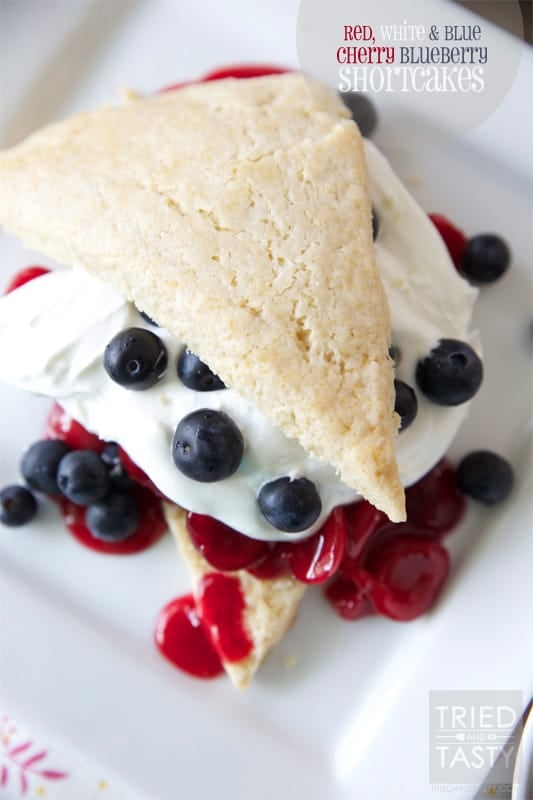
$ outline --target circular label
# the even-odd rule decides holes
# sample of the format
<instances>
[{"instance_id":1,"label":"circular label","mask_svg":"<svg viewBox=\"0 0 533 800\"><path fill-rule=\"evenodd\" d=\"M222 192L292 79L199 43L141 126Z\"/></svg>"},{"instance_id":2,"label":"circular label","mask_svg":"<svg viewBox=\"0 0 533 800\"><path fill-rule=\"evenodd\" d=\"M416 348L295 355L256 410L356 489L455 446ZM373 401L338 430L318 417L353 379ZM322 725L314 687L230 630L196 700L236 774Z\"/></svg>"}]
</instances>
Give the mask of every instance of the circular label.
<instances>
[{"instance_id":1,"label":"circular label","mask_svg":"<svg viewBox=\"0 0 533 800\"><path fill-rule=\"evenodd\" d=\"M399 131L409 129L416 120L438 125L440 130L459 137L477 127L491 115L504 99L514 80L522 52L523 23L519 4L513 0L495 3L490 0L478 0L474 5L483 14L483 5L499 6L504 13L506 26L517 36L516 40L481 16L465 13L464 9L453 3L429 3L425 0L409 0L401 3L396 0L331 0L302 0L297 25L297 45L300 64L303 71L344 93L363 93L387 108L388 126L380 128L380 142L398 147ZM409 145L402 135L402 146Z\"/></svg>"}]
</instances>

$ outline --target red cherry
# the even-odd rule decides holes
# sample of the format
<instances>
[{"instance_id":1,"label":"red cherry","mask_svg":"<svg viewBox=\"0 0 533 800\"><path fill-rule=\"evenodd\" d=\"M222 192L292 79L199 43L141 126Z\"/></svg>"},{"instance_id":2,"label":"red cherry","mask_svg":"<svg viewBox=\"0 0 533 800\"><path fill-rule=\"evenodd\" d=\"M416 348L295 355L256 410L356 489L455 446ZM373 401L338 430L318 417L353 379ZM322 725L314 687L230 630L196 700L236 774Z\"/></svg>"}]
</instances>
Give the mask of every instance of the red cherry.
<instances>
[{"instance_id":1,"label":"red cherry","mask_svg":"<svg viewBox=\"0 0 533 800\"><path fill-rule=\"evenodd\" d=\"M215 649L205 628L200 621L193 596L189 594L173 600L162 609L158 616L155 631L155 642L161 654L175 666L194 677L206 679L213 678L221 674L223 670L220 658Z\"/></svg>"},{"instance_id":2,"label":"red cherry","mask_svg":"<svg viewBox=\"0 0 533 800\"><path fill-rule=\"evenodd\" d=\"M250 567L270 553L270 547L268 542L259 541L246 536L219 521L208 516L189 512L187 516L187 527L191 540L196 548L211 566L222 571L233 571Z\"/></svg>"},{"instance_id":3,"label":"red cherry","mask_svg":"<svg viewBox=\"0 0 533 800\"><path fill-rule=\"evenodd\" d=\"M398 537L390 540L374 551L367 568L376 580L370 591L370 595L376 610L380 613L395 620L405 621L414 619L428 610L436 599L447 577L449 570L449 556L441 544L422 535Z\"/></svg>"},{"instance_id":4,"label":"red cherry","mask_svg":"<svg viewBox=\"0 0 533 800\"><path fill-rule=\"evenodd\" d=\"M342 507L334 509L320 530L308 539L292 545L289 554L289 566L295 578L305 584L313 584L323 582L337 571L344 555L347 536L347 522L345 513Z\"/></svg>"},{"instance_id":5,"label":"red cherry","mask_svg":"<svg viewBox=\"0 0 533 800\"><path fill-rule=\"evenodd\" d=\"M340 616L347 619L355 619L374 610L394 619L413 619L427 610L441 589L449 570L448 554L435 538L456 526L464 513L465 501L455 485L454 472L444 459L426 476L407 491L408 522L394 524L367 502L361 501L345 508L348 521L348 539L346 551L337 577L327 588L325 593L328 600Z\"/></svg>"},{"instance_id":6,"label":"red cherry","mask_svg":"<svg viewBox=\"0 0 533 800\"><path fill-rule=\"evenodd\" d=\"M346 620L356 620L373 612L373 606L369 600L367 592L360 587L355 581L343 575L337 575L333 580L325 589L325 596L333 607L338 615Z\"/></svg>"},{"instance_id":7,"label":"red cherry","mask_svg":"<svg viewBox=\"0 0 533 800\"><path fill-rule=\"evenodd\" d=\"M213 70L205 74L201 80L203 82L220 80L228 78L245 79L271 75L276 74L281 74L292 71L288 69L271 65L234 65Z\"/></svg>"},{"instance_id":8,"label":"red cherry","mask_svg":"<svg viewBox=\"0 0 533 800\"><path fill-rule=\"evenodd\" d=\"M107 443L88 431L80 424L70 417L59 404L54 403L50 411L45 424L44 434L44 438L51 439L58 439L64 441L74 449L79 449L90 450L101 453Z\"/></svg>"},{"instance_id":9,"label":"red cherry","mask_svg":"<svg viewBox=\"0 0 533 800\"><path fill-rule=\"evenodd\" d=\"M250 574L259 579L266 580L274 579L290 573L289 560L291 545L285 543L279 542L270 545L270 549L265 557L252 567L248 567L247 570Z\"/></svg>"},{"instance_id":10,"label":"red cherry","mask_svg":"<svg viewBox=\"0 0 533 800\"><path fill-rule=\"evenodd\" d=\"M4 292L5 295L31 281L41 276L50 272L50 269L40 266L31 266L26 268L25 268L16 273L8 284Z\"/></svg>"},{"instance_id":11,"label":"red cherry","mask_svg":"<svg viewBox=\"0 0 533 800\"><path fill-rule=\"evenodd\" d=\"M355 565L367 544L373 536L388 520L385 514L377 509L367 501L362 500L345 507L345 512L347 516L348 524L348 532L346 552L342 567L349 567Z\"/></svg>"},{"instance_id":12,"label":"red cherry","mask_svg":"<svg viewBox=\"0 0 533 800\"><path fill-rule=\"evenodd\" d=\"M188 81L175 83L158 90L157 94L171 92L198 83L214 81L230 78L242 79L258 77L274 74L280 74L291 71L287 69L269 65L235 65L227 67L213 70L207 73L199 80Z\"/></svg>"},{"instance_id":13,"label":"red cherry","mask_svg":"<svg viewBox=\"0 0 533 800\"><path fill-rule=\"evenodd\" d=\"M431 220L439 232L448 250L450 256L457 270L460 271L461 259L467 241L466 237L461 230L456 227L443 215L434 213L428 215Z\"/></svg>"},{"instance_id":14,"label":"red cherry","mask_svg":"<svg viewBox=\"0 0 533 800\"><path fill-rule=\"evenodd\" d=\"M408 522L421 529L428 529L440 535L444 535L459 524L465 512L466 506L465 498L456 486L455 473L449 462L442 458L434 468L415 484L406 490L406 505Z\"/></svg>"}]
</instances>

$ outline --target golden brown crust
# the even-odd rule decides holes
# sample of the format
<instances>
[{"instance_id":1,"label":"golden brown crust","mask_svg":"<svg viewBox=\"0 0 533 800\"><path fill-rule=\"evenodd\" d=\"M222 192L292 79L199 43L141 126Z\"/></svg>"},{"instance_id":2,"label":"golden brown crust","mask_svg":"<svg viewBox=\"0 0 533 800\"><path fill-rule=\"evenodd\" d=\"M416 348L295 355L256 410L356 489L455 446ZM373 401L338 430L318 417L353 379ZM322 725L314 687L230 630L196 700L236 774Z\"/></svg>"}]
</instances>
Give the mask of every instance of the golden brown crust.
<instances>
[{"instance_id":1,"label":"golden brown crust","mask_svg":"<svg viewBox=\"0 0 533 800\"><path fill-rule=\"evenodd\" d=\"M84 267L119 287L151 316L185 341L225 382L250 399L289 436L295 438L311 453L333 465L347 483L398 522L404 518L404 497L396 462L392 363L388 356L390 325L386 299L374 259L365 163L359 132L335 94L295 73L243 81L230 80L195 86L115 108L86 113L41 131L0 158L0 221L31 245L67 264Z\"/></svg>"},{"instance_id":2,"label":"golden brown crust","mask_svg":"<svg viewBox=\"0 0 533 800\"><path fill-rule=\"evenodd\" d=\"M282 639L293 622L300 601L305 591L305 585L288 576L267 580L259 580L244 570L230 573L239 581L246 606L244 613L244 622L245 628L253 644L252 652L245 658L237 662L223 661L224 668L235 686L239 688L245 688L270 650ZM168 525L176 541L190 573L193 584L193 592L203 576L217 571L198 553L191 542L186 526L186 512L175 505L164 502L163 507Z\"/></svg>"}]
</instances>

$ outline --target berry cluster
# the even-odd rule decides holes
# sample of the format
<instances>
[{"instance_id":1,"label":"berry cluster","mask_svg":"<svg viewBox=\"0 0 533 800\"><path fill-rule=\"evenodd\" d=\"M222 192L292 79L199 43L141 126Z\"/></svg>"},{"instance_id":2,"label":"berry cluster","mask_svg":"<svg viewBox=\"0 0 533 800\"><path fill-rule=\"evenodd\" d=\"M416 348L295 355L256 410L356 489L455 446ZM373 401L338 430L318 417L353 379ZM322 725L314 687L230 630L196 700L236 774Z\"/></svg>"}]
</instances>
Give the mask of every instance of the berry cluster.
<instances>
[{"instance_id":1,"label":"berry cluster","mask_svg":"<svg viewBox=\"0 0 533 800\"><path fill-rule=\"evenodd\" d=\"M163 497L149 479L115 443L107 443L92 434L66 414L60 406L55 403L48 417L44 433L44 439L31 447L24 456L23 475L29 486L6 487L0 494L0 522L14 527L29 522L33 515L16 514L18 507L14 504L12 490L16 489L15 498L22 489L22 496L31 498L28 502L31 508L37 508L34 492L41 492L57 503L62 514L66 529L83 545L98 552L122 555L139 552L151 546L166 532L166 526L160 501ZM83 466L71 455L82 453ZM99 500L95 499L107 484L109 489ZM84 478L86 466L88 470L87 483ZM102 469L102 463L107 471L107 477ZM32 488L32 482L42 488ZM137 521L133 529L133 517Z\"/></svg>"},{"instance_id":2,"label":"berry cluster","mask_svg":"<svg viewBox=\"0 0 533 800\"><path fill-rule=\"evenodd\" d=\"M0 493L0 519L5 525L18 526L30 521L37 509L35 492L85 508L85 523L92 536L103 541L120 541L132 535L137 529L139 522L139 510L133 487L133 482L126 473L119 459L117 446L113 443L104 445L100 454L91 449L72 449L67 442L57 439L42 439L31 445L22 458L20 467L26 486L9 486Z\"/></svg>"}]
</instances>

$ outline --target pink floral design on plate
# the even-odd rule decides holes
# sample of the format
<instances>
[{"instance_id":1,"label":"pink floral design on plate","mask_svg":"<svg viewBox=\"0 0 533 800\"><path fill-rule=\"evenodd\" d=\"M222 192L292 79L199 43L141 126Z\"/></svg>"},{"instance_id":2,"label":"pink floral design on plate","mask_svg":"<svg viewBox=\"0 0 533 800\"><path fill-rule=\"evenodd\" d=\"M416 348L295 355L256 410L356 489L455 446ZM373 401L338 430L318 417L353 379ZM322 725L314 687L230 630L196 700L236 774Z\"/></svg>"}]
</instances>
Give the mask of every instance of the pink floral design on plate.
<instances>
[{"instance_id":1,"label":"pink floral design on plate","mask_svg":"<svg viewBox=\"0 0 533 800\"><path fill-rule=\"evenodd\" d=\"M48 751L37 746L25 735L21 735L15 723L6 716L1 716L0 721L0 794L9 789L12 793L17 790L20 795L25 795L31 787L38 781L54 781L68 778L68 773L47 767L44 763L48 756Z\"/></svg>"}]
</instances>

